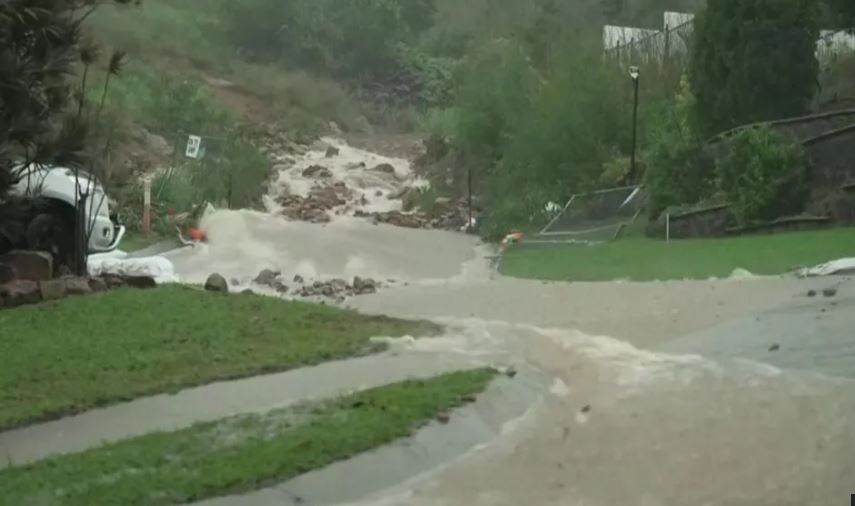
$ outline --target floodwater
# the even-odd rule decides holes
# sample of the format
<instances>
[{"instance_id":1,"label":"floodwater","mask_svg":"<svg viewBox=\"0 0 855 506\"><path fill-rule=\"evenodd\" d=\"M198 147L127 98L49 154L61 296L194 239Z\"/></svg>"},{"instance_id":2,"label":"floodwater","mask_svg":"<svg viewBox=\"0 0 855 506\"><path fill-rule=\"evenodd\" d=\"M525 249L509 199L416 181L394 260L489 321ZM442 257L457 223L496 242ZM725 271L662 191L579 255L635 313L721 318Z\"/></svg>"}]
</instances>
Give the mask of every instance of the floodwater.
<instances>
[{"instance_id":1,"label":"floodwater","mask_svg":"<svg viewBox=\"0 0 855 506\"><path fill-rule=\"evenodd\" d=\"M459 457L427 470L413 465L404 482L359 492L315 504L349 501L353 504L450 505L563 505L608 506L627 504L648 506L723 505L844 505L855 488L855 383L855 334L851 333L855 292L848 280L760 279L657 283L549 283L501 278L489 269L490 249L461 234L377 226L344 216L325 226L290 222L273 214L223 210L205 218L210 244L170 255L181 278L199 282L212 272L247 281L265 267L307 278L365 276L396 281L376 295L353 299L347 304L362 311L466 323L466 331L400 346L452 356L488 358L493 363L531 369L548 378L539 402L516 425ZM345 489L366 479L331 471L326 477ZM805 293L833 285L840 289L836 298L808 298ZM375 461L376 473L408 468L408 463L393 459L385 466ZM277 495L251 504L284 504ZM302 191L292 174L279 179ZM413 179L399 163L397 180ZM358 178L359 169L348 169L347 178ZM350 149L348 163L362 154ZM366 196L378 193L365 184ZM382 193L395 190L384 183Z\"/></svg>"}]
</instances>

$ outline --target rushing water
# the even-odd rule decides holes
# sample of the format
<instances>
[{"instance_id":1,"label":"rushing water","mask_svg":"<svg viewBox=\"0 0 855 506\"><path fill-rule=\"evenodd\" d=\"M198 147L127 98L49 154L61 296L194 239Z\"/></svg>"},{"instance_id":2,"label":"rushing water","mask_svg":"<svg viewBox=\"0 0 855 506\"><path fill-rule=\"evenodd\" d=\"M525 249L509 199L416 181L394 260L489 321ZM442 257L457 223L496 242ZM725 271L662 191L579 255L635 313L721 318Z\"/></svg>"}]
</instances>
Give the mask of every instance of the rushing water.
<instances>
[{"instance_id":1,"label":"rushing water","mask_svg":"<svg viewBox=\"0 0 855 506\"><path fill-rule=\"evenodd\" d=\"M847 281L840 281L839 297L807 299L806 290L830 284L823 280L766 279L710 282L567 284L504 279L489 273L485 248L469 237L447 232L408 230L373 225L353 218L341 218L326 226L290 222L269 214L238 211L214 213L205 220L210 244L170 255L180 276L195 282L214 272L246 281L266 267L306 277L367 276L398 281L397 285L371 297L352 300L351 305L365 311L444 320L462 329L443 338L400 344L452 355L489 358L492 362L534 369L552 379L540 405L510 430L487 445L433 471L375 495L359 504L466 505L802 505L845 504L855 487L855 383L855 336L851 332L853 302ZM349 150L349 163L361 153Z\"/></svg>"}]
</instances>

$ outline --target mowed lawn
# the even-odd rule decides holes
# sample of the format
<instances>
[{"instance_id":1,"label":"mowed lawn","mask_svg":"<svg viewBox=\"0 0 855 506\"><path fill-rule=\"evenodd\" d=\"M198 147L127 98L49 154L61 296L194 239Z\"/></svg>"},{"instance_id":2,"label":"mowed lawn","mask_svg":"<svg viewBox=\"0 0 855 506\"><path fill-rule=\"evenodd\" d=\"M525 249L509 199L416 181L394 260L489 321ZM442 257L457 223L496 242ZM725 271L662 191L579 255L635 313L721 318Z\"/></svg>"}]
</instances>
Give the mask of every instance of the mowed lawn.
<instances>
[{"instance_id":1,"label":"mowed lawn","mask_svg":"<svg viewBox=\"0 0 855 506\"><path fill-rule=\"evenodd\" d=\"M208 498L244 492L273 485L405 437L433 419L446 420L451 410L473 401L488 385L496 373L490 368L445 374L428 380L404 382L364 391L338 399L277 410L264 414L242 415L177 431L145 435L76 454L64 455L40 461L31 465L0 470L0 506L47 504L56 506L165 506L190 503Z\"/></svg>"},{"instance_id":2,"label":"mowed lawn","mask_svg":"<svg viewBox=\"0 0 855 506\"><path fill-rule=\"evenodd\" d=\"M179 286L170 286L147 291L121 290L99 296L72 298L57 302L0 311L0 429L12 428L150 394L173 391L218 380L275 372L380 351L384 347L370 340L375 336L427 335L439 331L435 325L360 314L321 305L285 301L253 295L221 295Z\"/></svg>"},{"instance_id":3,"label":"mowed lawn","mask_svg":"<svg viewBox=\"0 0 855 506\"><path fill-rule=\"evenodd\" d=\"M594 246L518 246L507 251L500 264L500 272L506 276L547 280L574 281L605 281L622 279L635 281L720 278L730 276L738 267L759 275L783 274L798 268L815 265L839 258L855 256L855 229L841 228L829 230L715 239L674 240L668 243L662 240L634 237Z\"/></svg>"}]
</instances>

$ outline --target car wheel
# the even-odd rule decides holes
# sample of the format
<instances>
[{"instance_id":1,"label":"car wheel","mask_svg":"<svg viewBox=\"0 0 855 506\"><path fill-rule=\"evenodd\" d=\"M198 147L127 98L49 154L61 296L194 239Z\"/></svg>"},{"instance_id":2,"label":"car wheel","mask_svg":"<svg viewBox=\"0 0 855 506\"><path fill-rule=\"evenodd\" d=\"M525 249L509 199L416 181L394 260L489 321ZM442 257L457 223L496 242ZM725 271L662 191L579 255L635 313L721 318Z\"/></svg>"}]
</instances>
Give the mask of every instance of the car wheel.
<instances>
[{"instance_id":1,"label":"car wheel","mask_svg":"<svg viewBox=\"0 0 855 506\"><path fill-rule=\"evenodd\" d=\"M70 266L73 254L73 224L59 216L47 213L43 213L36 216L29 224L27 228L27 237L28 249L48 252L53 254L55 269L59 270L62 266Z\"/></svg>"}]
</instances>

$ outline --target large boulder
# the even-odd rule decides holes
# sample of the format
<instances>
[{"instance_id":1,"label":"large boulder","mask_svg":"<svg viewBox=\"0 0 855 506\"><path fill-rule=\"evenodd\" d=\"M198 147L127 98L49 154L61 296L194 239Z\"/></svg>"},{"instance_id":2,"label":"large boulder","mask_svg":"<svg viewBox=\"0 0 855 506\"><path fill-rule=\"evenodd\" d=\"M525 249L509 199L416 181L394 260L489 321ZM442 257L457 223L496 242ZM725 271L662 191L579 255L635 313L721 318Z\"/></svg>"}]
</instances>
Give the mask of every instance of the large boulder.
<instances>
[{"instance_id":1,"label":"large boulder","mask_svg":"<svg viewBox=\"0 0 855 506\"><path fill-rule=\"evenodd\" d=\"M63 279L68 296L69 295L73 295L77 296L82 295L88 295L94 292L93 291L87 278L71 277L67 277Z\"/></svg>"},{"instance_id":2,"label":"large boulder","mask_svg":"<svg viewBox=\"0 0 855 506\"><path fill-rule=\"evenodd\" d=\"M11 265L4 264L0 264L0 284L5 284L15 280L17 278L16 271Z\"/></svg>"},{"instance_id":3,"label":"large boulder","mask_svg":"<svg viewBox=\"0 0 855 506\"><path fill-rule=\"evenodd\" d=\"M403 211L410 211L418 207L420 203L421 199L421 192L416 188L410 187L401 196Z\"/></svg>"},{"instance_id":4,"label":"large boulder","mask_svg":"<svg viewBox=\"0 0 855 506\"><path fill-rule=\"evenodd\" d=\"M263 269L253 281L257 284L267 286L272 286L273 283L277 281L282 272L278 271L274 271L270 269Z\"/></svg>"},{"instance_id":5,"label":"large boulder","mask_svg":"<svg viewBox=\"0 0 855 506\"><path fill-rule=\"evenodd\" d=\"M0 256L0 263L10 267L15 273L15 279L33 281L45 281L53 278L53 258L49 253L33 251L16 250Z\"/></svg>"},{"instance_id":6,"label":"large boulder","mask_svg":"<svg viewBox=\"0 0 855 506\"><path fill-rule=\"evenodd\" d=\"M312 165L302 171L302 177L323 178L331 178L332 174L328 168L318 165Z\"/></svg>"},{"instance_id":7,"label":"large boulder","mask_svg":"<svg viewBox=\"0 0 855 506\"><path fill-rule=\"evenodd\" d=\"M205 284L205 290L215 292L224 293L228 293L228 284L226 280L222 275L214 273L209 276Z\"/></svg>"}]
</instances>

